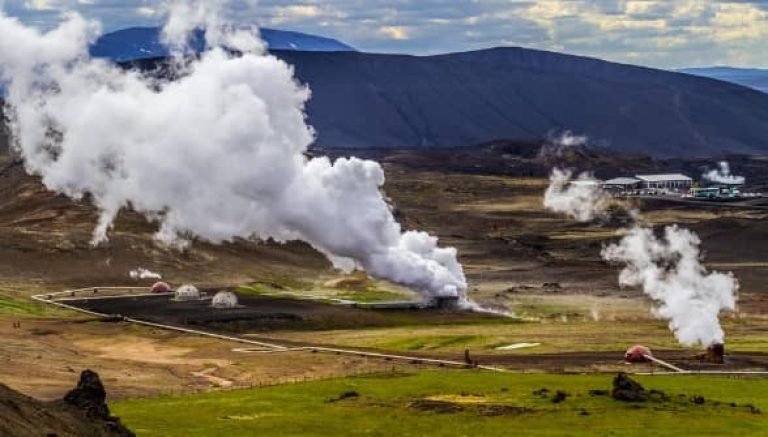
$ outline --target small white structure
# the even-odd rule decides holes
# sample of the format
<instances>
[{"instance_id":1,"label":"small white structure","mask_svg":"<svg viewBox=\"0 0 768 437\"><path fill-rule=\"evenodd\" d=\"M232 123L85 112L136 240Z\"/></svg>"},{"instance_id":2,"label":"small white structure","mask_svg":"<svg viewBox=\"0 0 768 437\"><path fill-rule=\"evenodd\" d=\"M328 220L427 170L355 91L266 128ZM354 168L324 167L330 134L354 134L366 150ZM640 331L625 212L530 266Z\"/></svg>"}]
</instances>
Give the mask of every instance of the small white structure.
<instances>
[{"instance_id":1,"label":"small white structure","mask_svg":"<svg viewBox=\"0 0 768 437\"><path fill-rule=\"evenodd\" d=\"M683 174L659 174L655 175L637 175L636 178L641 181L642 188L647 189L656 189L679 190L688 190L693 184L693 179Z\"/></svg>"},{"instance_id":2,"label":"small white structure","mask_svg":"<svg viewBox=\"0 0 768 437\"><path fill-rule=\"evenodd\" d=\"M201 300L201 294L198 288L192 285L183 285L176 290L175 295L175 299L179 301L186 301Z\"/></svg>"},{"instance_id":3,"label":"small white structure","mask_svg":"<svg viewBox=\"0 0 768 437\"><path fill-rule=\"evenodd\" d=\"M230 309L238 307L238 299L236 294L232 292L226 291L220 291L213 297L212 302L212 307L218 309Z\"/></svg>"}]
</instances>

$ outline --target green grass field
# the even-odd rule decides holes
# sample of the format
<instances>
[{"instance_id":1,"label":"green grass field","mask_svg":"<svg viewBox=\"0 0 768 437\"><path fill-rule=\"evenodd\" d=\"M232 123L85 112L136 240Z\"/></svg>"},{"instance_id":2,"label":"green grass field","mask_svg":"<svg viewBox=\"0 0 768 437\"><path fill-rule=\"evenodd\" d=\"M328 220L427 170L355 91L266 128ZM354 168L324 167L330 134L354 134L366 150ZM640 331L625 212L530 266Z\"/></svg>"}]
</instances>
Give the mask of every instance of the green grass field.
<instances>
[{"instance_id":1,"label":"green grass field","mask_svg":"<svg viewBox=\"0 0 768 437\"><path fill-rule=\"evenodd\" d=\"M18 317L32 317L36 318L45 317L71 317L75 315L71 312L65 311L49 305L45 305L34 301L26 297L6 295L0 290L0 316Z\"/></svg>"},{"instance_id":2,"label":"green grass field","mask_svg":"<svg viewBox=\"0 0 768 437\"><path fill-rule=\"evenodd\" d=\"M766 435L768 431L768 414L757 410L768 409L768 380L686 376L642 377L638 379L647 389L662 390L669 399L637 404L618 402L606 395L591 395L589 390L610 390L612 375L491 374L468 371L433 371L410 374L384 374L245 390L143 400L129 400L113 403L113 411L140 436L365 435L402 436L441 435L655 435ZM553 397L558 390L569 394L564 401L555 404ZM705 402L698 404L692 401L693 396L702 396ZM348 391L359 395L341 399ZM534 393L544 388L550 391L544 395Z\"/></svg>"}]
</instances>

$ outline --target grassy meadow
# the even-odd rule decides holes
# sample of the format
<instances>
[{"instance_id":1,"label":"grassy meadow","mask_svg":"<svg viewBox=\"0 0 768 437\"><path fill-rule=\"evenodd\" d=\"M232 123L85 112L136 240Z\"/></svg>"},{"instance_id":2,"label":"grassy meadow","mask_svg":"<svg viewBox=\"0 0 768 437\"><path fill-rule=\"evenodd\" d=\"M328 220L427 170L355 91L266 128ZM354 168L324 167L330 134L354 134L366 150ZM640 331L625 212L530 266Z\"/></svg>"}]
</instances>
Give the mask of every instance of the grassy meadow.
<instances>
[{"instance_id":1,"label":"grassy meadow","mask_svg":"<svg viewBox=\"0 0 768 437\"><path fill-rule=\"evenodd\" d=\"M658 376L637 378L646 388L664 392L657 399L643 403L627 403L616 401L602 391L610 390L612 375L495 374L469 371L429 371L416 373L388 373L236 391L207 393L189 396L120 401L113 404L113 411L140 436L360 435L405 436L438 435L765 435L768 431L768 414L761 411L768 408L768 380L686 376Z\"/></svg>"}]
</instances>

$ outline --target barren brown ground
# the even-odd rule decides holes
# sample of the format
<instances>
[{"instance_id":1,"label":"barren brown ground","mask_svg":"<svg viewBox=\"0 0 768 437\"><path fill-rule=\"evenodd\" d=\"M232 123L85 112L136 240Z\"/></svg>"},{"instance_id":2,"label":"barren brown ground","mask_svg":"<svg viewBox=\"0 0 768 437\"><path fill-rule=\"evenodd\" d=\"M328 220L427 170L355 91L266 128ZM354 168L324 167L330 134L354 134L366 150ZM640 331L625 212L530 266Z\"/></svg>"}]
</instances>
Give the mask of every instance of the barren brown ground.
<instances>
[{"instance_id":1,"label":"barren brown ground","mask_svg":"<svg viewBox=\"0 0 768 437\"><path fill-rule=\"evenodd\" d=\"M398 164L386 164L386 190L406 228L427 230L439 236L443 244L457 247L471 284L470 296L487 306L508 309L535 322L495 329L486 325L450 327L430 326L386 330L298 332L283 331L273 334L282 338L398 350L409 349L402 344L422 335L439 346L414 353L458 358L465 343L440 346L440 338L468 337L467 347L486 347L491 342L532 341L537 334L549 342L539 352L509 353L509 367L526 370L593 369L594 360L611 364L633 338L658 339L659 348L676 347L665 327L649 315L649 303L638 290L619 289L616 269L599 260L600 248L617 235L620 225L578 224L543 210L541 203L546 179L475 175L429 170L413 170ZM259 244L241 241L215 246L196 241L186 253L159 247L151 239L155 227L133 213L122 215L108 244L95 249L88 245L95 218L92 208L49 193L17 165L0 171L0 297L21 303L31 294L92 285L136 285L126 273L139 266L161 271L172 282L231 285L258 282L314 293L312 287L335 275L327 261L304 244ZM73 385L82 367L100 371L113 398L264 384L307 378L321 378L391 368L394 363L331 355L302 353L244 354L231 351L239 345L177 333L83 319L62 311L21 313L0 311L0 381L42 399L57 397ZM638 205L653 224L685 223L701 234L707 262L717 269L732 270L741 280L740 318L731 324L738 327L738 350L765 352L766 312L768 308L768 229L764 212L654 203ZM478 356L504 362L502 354L481 349ZM532 357L510 362L521 353ZM618 328L615 338L605 335ZM15 321L21 321L21 328L12 328Z\"/></svg>"}]
</instances>

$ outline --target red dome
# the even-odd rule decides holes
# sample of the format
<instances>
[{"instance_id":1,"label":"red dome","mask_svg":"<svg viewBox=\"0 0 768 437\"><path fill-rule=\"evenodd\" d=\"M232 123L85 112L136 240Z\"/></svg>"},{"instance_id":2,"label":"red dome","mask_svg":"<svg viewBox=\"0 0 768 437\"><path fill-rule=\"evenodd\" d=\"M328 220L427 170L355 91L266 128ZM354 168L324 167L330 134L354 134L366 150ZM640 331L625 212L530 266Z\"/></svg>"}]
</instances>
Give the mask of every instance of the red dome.
<instances>
[{"instance_id":1,"label":"red dome","mask_svg":"<svg viewBox=\"0 0 768 437\"><path fill-rule=\"evenodd\" d=\"M649 361L645 356L652 356L651 350L648 347L640 345L635 345L628 349L625 355L625 361L628 363L645 363Z\"/></svg>"},{"instance_id":2,"label":"red dome","mask_svg":"<svg viewBox=\"0 0 768 437\"><path fill-rule=\"evenodd\" d=\"M168 293L172 291L170 285L164 282L158 282L151 286L151 293Z\"/></svg>"}]
</instances>

